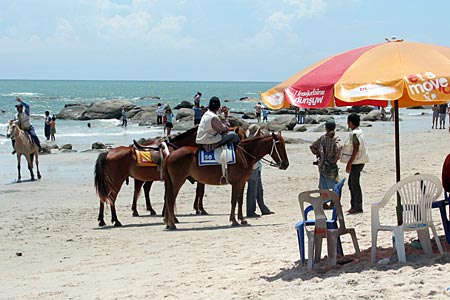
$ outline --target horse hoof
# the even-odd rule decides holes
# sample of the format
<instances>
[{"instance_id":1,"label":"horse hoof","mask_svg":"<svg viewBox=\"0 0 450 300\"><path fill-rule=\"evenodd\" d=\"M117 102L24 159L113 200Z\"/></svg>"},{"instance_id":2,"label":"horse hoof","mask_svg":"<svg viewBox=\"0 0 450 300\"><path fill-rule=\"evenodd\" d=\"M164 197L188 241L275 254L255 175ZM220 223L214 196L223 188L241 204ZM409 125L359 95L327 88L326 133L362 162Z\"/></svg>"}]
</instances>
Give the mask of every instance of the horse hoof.
<instances>
[{"instance_id":1,"label":"horse hoof","mask_svg":"<svg viewBox=\"0 0 450 300\"><path fill-rule=\"evenodd\" d=\"M247 220L241 220L241 224L243 225L247 225L248 224Z\"/></svg>"},{"instance_id":2,"label":"horse hoof","mask_svg":"<svg viewBox=\"0 0 450 300\"><path fill-rule=\"evenodd\" d=\"M234 222L230 225L233 227L240 226L240 224L236 222Z\"/></svg>"},{"instance_id":3,"label":"horse hoof","mask_svg":"<svg viewBox=\"0 0 450 300\"><path fill-rule=\"evenodd\" d=\"M41 179L42 178L41 174L38 174L38 179Z\"/></svg>"},{"instance_id":4,"label":"horse hoof","mask_svg":"<svg viewBox=\"0 0 450 300\"><path fill-rule=\"evenodd\" d=\"M15 182L20 183L21 183L21 179L19 179Z\"/></svg>"},{"instance_id":5,"label":"horse hoof","mask_svg":"<svg viewBox=\"0 0 450 300\"><path fill-rule=\"evenodd\" d=\"M169 226L171 225L166 225L166 230L176 230L177 229L175 225Z\"/></svg>"},{"instance_id":6,"label":"horse hoof","mask_svg":"<svg viewBox=\"0 0 450 300\"><path fill-rule=\"evenodd\" d=\"M35 178L31 178L31 181L36 181L36 179Z\"/></svg>"},{"instance_id":7,"label":"horse hoof","mask_svg":"<svg viewBox=\"0 0 450 300\"><path fill-rule=\"evenodd\" d=\"M114 227L122 227L122 224L118 221L117 220L114 224Z\"/></svg>"},{"instance_id":8,"label":"horse hoof","mask_svg":"<svg viewBox=\"0 0 450 300\"><path fill-rule=\"evenodd\" d=\"M202 213L200 211L196 211L196 215L200 215Z\"/></svg>"},{"instance_id":9,"label":"horse hoof","mask_svg":"<svg viewBox=\"0 0 450 300\"><path fill-rule=\"evenodd\" d=\"M178 219L176 217L174 220L175 223L180 223Z\"/></svg>"},{"instance_id":10,"label":"horse hoof","mask_svg":"<svg viewBox=\"0 0 450 300\"><path fill-rule=\"evenodd\" d=\"M201 210L201 215L209 215L209 213L207 211L203 210L202 212Z\"/></svg>"},{"instance_id":11,"label":"horse hoof","mask_svg":"<svg viewBox=\"0 0 450 300\"><path fill-rule=\"evenodd\" d=\"M106 225L107 224L103 221L105 220L101 220L98 225L101 227Z\"/></svg>"},{"instance_id":12,"label":"horse hoof","mask_svg":"<svg viewBox=\"0 0 450 300\"><path fill-rule=\"evenodd\" d=\"M156 215L156 211L152 210L150 210L150 215Z\"/></svg>"},{"instance_id":13,"label":"horse hoof","mask_svg":"<svg viewBox=\"0 0 450 300\"><path fill-rule=\"evenodd\" d=\"M133 218L134 217L138 217L139 215L140 214L136 211L132 213Z\"/></svg>"}]
</instances>

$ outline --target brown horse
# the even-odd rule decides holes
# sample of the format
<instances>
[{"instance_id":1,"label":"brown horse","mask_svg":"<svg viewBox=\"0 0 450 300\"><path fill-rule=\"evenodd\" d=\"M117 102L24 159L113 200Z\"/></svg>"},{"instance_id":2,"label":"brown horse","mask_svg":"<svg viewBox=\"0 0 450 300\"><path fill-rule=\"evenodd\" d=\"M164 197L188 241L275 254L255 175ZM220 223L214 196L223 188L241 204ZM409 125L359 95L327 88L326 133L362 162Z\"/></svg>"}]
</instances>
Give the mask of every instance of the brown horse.
<instances>
[{"instance_id":1,"label":"brown horse","mask_svg":"<svg viewBox=\"0 0 450 300\"><path fill-rule=\"evenodd\" d=\"M280 133L276 134L273 133L268 136L256 137L241 141L236 148L236 163L228 166L228 180L232 187L230 220L233 225L238 225L235 216L235 210L237 202L238 204L238 218L242 225L247 223L243 216L242 209L244 187L252 172L254 164L268 154L270 155L280 169L286 169L289 164L284 141ZM166 212L165 219L168 229L176 229L175 223L174 212L175 201L181 187L187 178L190 177L199 182L204 184L215 185L219 185L223 182L221 166L198 166L198 147L183 147L171 153L165 161L164 165L166 200Z\"/></svg>"},{"instance_id":2,"label":"brown horse","mask_svg":"<svg viewBox=\"0 0 450 300\"><path fill-rule=\"evenodd\" d=\"M104 206L105 202L110 203L111 207L112 223L116 226L121 226L120 220L118 220L114 204L123 183L130 177L135 178L134 187L134 192L132 208L133 212L133 216L138 216L137 207L137 200L142 186L144 185L144 189L146 201L146 207L152 214L156 214L151 205L149 194L153 181L162 181L162 175L157 167L138 167L136 164L136 158L135 151L133 146L120 146L98 156L95 168L95 188L100 198L99 217L98 215L99 226L107 225L104 221ZM168 145L171 151L182 146L196 146L195 140L198 127L194 127L174 137L169 140ZM197 182L196 194L193 207L197 214L208 214L203 206L204 184ZM245 137L241 128L235 129L241 138Z\"/></svg>"},{"instance_id":3,"label":"brown horse","mask_svg":"<svg viewBox=\"0 0 450 300\"><path fill-rule=\"evenodd\" d=\"M35 159L38 179L41 179L41 176L39 168L39 152L38 148L31 140L30 136L26 132L21 130L16 124L13 120L9 122L7 129L7 138L13 136L15 140L15 144L14 146L16 153L17 157L17 161L18 177L17 182L21 182L21 155L25 156L32 181L36 180L35 179L33 168L34 160Z\"/></svg>"},{"instance_id":4,"label":"brown horse","mask_svg":"<svg viewBox=\"0 0 450 300\"><path fill-rule=\"evenodd\" d=\"M124 182L130 177L135 178L135 186L132 209L133 209L133 215L138 215L136 207L136 202L142 185L147 182L145 187L146 191L150 191L152 181L162 181L161 174L157 167L137 167L135 149L133 146L119 146L107 152L99 154L95 167L95 177L94 184L100 199L100 204L98 220L101 227L107 224L104 221L104 204L108 202L111 206L112 223L116 226L122 225L118 219L115 208L115 201L120 190ZM168 145L172 150L185 145L194 147L197 128L195 127L183 133L176 136L169 140ZM196 196L196 201L200 202L197 206L202 212L206 213L203 208L202 198ZM151 207L150 200L148 197L147 208L151 211L155 211ZM202 184L198 184L197 189L202 190Z\"/></svg>"}]
</instances>

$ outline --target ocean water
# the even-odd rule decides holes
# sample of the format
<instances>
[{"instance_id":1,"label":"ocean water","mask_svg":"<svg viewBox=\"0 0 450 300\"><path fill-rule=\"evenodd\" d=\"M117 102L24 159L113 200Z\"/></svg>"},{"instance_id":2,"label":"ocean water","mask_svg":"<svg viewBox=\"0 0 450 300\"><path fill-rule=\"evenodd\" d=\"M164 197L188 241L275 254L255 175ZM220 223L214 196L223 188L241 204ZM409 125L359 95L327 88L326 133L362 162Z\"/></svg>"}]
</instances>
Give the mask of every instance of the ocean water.
<instances>
[{"instance_id":1,"label":"ocean water","mask_svg":"<svg viewBox=\"0 0 450 300\"><path fill-rule=\"evenodd\" d=\"M53 144L44 140L44 111L49 110L51 114L58 114L66 104L77 103L90 103L110 99L131 99L136 105L143 106L158 103L169 103L172 107L184 100L192 101L195 94L199 91L203 94L201 104L206 105L212 96L218 96L222 101L222 105L227 105L231 111L249 111L253 109L255 103L250 101L239 101L240 98L248 97L259 98L259 92L264 91L277 84L273 82L197 82L165 81L80 81L40 80L0 80L0 153L11 153L11 141L5 137L8 120L13 119L16 112L15 107L15 98L19 97L30 104L33 125L42 142ZM72 144L74 149L80 151L90 149L92 143L97 142L109 143L115 146L131 144L133 139L146 138L164 135L161 127L143 127L129 121L127 128L121 128L119 120L96 120L88 121L56 120L56 145L61 146L68 143ZM147 98L160 96L159 100ZM86 127L88 122L92 124L91 128Z\"/></svg>"}]
</instances>

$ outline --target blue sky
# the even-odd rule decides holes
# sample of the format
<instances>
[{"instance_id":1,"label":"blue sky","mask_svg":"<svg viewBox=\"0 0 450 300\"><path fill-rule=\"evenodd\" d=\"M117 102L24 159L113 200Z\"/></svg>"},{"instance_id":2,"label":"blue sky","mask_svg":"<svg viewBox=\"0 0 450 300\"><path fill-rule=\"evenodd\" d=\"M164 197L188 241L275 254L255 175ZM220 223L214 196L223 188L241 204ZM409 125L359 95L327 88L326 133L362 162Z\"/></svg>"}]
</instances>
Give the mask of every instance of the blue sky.
<instances>
[{"instance_id":1,"label":"blue sky","mask_svg":"<svg viewBox=\"0 0 450 300\"><path fill-rule=\"evenodd\" d=\"M282 81L307 66L328 56L365 45L383 42L385 37L397 36L407 40L450 46L450 23L447 18L450 11L450 1L356 0L82 0L0 0L0 79L86 79L161 80L218 81Z\"/></svg>"}]
</instances>

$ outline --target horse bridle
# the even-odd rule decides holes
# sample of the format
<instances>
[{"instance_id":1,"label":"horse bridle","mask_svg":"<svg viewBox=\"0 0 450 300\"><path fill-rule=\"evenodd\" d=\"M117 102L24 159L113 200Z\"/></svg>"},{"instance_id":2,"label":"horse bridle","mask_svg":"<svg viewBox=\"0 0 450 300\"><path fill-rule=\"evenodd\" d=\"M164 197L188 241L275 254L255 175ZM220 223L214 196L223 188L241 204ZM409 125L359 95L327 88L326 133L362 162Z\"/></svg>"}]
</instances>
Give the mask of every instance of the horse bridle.
<instances>
[{"instance_id":1,"label":"horse bridle","mask_svg":"<svg viewBox=\"0 0 450 300\"><path fill-rule=\"evenodd\" d=\"M274 151L274 149L276 153L280 162L278 163L269 160L264 158L265 157L261 158L261 161L267 165L274 167L278 167L281 165L282 161L282 160L277 147L275 145L281 142L279 140L275 140L272 135L272 147L270 152L269 154L272 158L272 155ZM241 149L244 153L253 158L256 159L256 157L248 152L242 147L238 145L236 146Z\"/></svg>"}]
</instances>

